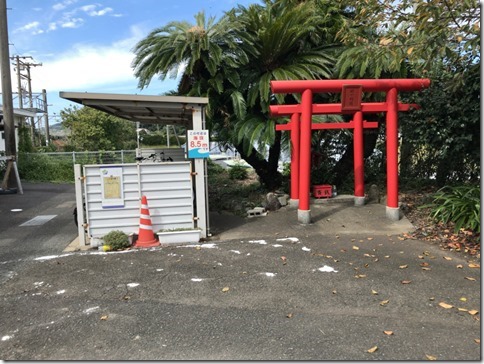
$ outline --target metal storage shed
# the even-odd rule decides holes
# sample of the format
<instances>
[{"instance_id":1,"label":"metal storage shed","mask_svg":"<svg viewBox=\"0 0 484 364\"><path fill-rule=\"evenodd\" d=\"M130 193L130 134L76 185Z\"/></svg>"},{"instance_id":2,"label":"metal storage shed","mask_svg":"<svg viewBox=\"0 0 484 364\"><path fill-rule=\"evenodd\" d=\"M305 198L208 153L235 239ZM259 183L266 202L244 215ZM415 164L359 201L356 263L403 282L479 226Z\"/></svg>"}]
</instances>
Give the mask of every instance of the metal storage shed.
<instances>
[{"instance_id":1,"label":"metal storage shed","mask_svg":"<svg viewBox=\"0 0 484 364\"><path fill-rule=\"evenodd\" d=\"M139 95L127 94L114 94L79 92L65 92L61 91L60 97L82 105L91 107L118 117L135 122L168 125L184 125L189 130L205 130L205 120L204 109L208 103L208 98L200 97L166 96ZM197 225L202 231L201 237L206 238L209 230L206 173L206 161L202 159L193 159L194 172L195 204ZM79 238L81 245L85 244L84 228L79 225ZM82 193L77 199L78 212L82 207Z\"/></svg>"}]
</instances>

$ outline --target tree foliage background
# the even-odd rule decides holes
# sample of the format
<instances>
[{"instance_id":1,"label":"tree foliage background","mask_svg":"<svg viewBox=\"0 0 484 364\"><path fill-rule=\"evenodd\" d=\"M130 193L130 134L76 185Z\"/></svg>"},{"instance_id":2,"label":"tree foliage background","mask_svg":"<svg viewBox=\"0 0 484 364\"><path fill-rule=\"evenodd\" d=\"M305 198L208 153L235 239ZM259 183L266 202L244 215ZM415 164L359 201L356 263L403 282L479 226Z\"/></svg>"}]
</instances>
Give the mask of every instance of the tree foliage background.
<instances>
[{"instance_id":1,"label":"tree foliage background","mask_svg":"<svg viewBox=\"0 0 484 364\"><path fill-rule=\"evenodd\" d=\"M61 111L62 126L70 131L68 148L78 151L97 151L101 150L106 151L112 150L131 149L136 148L136 124L89 107L71 107Z\"/></svg>"}]
</instances>

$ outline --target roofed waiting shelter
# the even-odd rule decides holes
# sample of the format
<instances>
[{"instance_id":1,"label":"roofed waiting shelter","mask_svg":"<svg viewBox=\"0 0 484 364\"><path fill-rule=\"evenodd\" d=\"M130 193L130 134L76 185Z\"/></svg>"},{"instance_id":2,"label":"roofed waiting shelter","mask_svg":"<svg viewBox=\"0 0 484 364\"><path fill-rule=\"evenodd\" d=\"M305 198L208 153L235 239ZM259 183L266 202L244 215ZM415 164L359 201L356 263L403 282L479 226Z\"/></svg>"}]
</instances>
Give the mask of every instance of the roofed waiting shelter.
<instances>
[{"instance_id":1,"label":"roofed waiting shelter","mask_svg":"<svg viewBox=\"0 0 484 364\"><path fill-rule=\"evenodd\" d=\"M130 121L150 124L171 125L183 125L189 130L200 131L205 130L205 108L208 103L208 98L200 97L165 96L70 92L60 92L60 97L82 105L90 107ZM167 196L173 200L178 195L186 199L192 194L190 185L193 185L193 213L191 222L184 221L185 225L189 223L200 229L202 238L206 238L209 233L207 190L206 177L206 160L202 158L192 158L192 168L188 177L191 182L186 190L178 193L177 188L181 188L175 177L163 178L163 182L168 186L164 191L154 191L160 184L155 174L164 173L163 165L170 169L166 169L168 174L173 173L173 169L177 162L169 163L151 163L151 166L138 164L129 167L131 172L137 170L137 180L139 200L141 200L142 189L141 185L151 183L149 187L142 194L147 194L149 203L151 188L153 196ZM181 207L174 202L168 202L158 209L161 211L160 224L164 224L162 220L168 221L169 228L178 227L177 222L182 229L181 218L177 220L176 216L183 214L174 209L186 208L187 203ZM118 215L126 217L129 213L118 206L108 206L99 204L92 210L115 211L118 207ZM116 216L111 214L111 216L101 218L107 221L102 232L107 231L108 227L115 231ZM123 176L123 166L101 166L121 174L121 178L128 184L130 176ZM82 211L83 193L76 188L78 214ZM79 223L79 236L84 235L84 229ZM188 162L179 161L180 168ZM137 184L130 182L133 190ZM96 186L96 190L100 190L102 186ZM93 211L92 216L96 216L97 211ZM127 208L128 202L122 201ZM89 206L86 210L89 217ZM85 201L87 206L89 201Z\"/></svg>"}]
</instances>

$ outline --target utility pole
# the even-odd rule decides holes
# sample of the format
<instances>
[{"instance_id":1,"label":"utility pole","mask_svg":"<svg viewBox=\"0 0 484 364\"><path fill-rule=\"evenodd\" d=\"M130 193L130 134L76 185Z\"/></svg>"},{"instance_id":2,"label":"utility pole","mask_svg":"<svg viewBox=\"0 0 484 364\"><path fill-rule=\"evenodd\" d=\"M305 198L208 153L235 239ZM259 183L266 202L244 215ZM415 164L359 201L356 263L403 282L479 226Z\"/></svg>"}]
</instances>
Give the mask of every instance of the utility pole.
<instances>
[{"instance_id":1,"label":"utility pole","mask_svg":"<svg viewBox=\"0 0 484 364\"><path fill-rule=\"evenodd\" d=\"M9 56L7 14L6 0L0 0L0 67L2 91L2 106L5 140L5 157L7 161L7 167L0 191L10 190L16 182L19 191L22 195L23 191L21 185L16 163L16 152L15 129L13 110L12 91L10 67Z\"/></svg>"},{"instance_id":2,"label":"utility pole","mask_svg":"<svg viewBox=\"0 0 484 364\"><path fill-rule=\"evenodd\" d=\"M17 80L17 84L19 99L19 108L23 108L23 101L24 89L22 86L22 81L23 79L27 81L27 92L29 103L29 108L33 110L33 101L30 70L31 67L42 66L42 63L37 63L26 61L28 59L34 60L32 56L21 56L17 55L14 57L9 58L15 61L13 64L16 66ZM30 124L31 132L31 140L34 145L35 138L35 122L33 117L31 117L31 126ZM26 71L26 74L23 74L22 71Z\"/></svg>"},{"instance_id":3,"label":"utility pole","mask_svg":"<svg viewBox=\"0 0 484 364\"><path fill-rule=\"evenodd\" d=\"M50 142L50 141L49 120L48 115L47 94L45 89L42 89L42 95L44 110L45 134L46 132L46 146L48 146Z\"/></svg>"}]
</instances>

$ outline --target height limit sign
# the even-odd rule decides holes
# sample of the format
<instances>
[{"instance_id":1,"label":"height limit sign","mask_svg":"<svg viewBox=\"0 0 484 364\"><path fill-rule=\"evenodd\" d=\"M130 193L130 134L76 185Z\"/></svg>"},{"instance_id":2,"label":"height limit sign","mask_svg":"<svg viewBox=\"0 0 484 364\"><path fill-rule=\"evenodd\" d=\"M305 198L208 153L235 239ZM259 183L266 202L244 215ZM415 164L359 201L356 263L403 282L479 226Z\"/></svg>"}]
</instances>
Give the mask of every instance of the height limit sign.
<instances>
[{"instance_id":1,"label":"height limit sign","mask_svg":"<svg viewBox=\"0 0 484 364\"><path fill-rule=\"evenodd\" d=\"M209 130L188 130L187 133L188 158L209 158Z\"/></svg>"}]
</instances>

